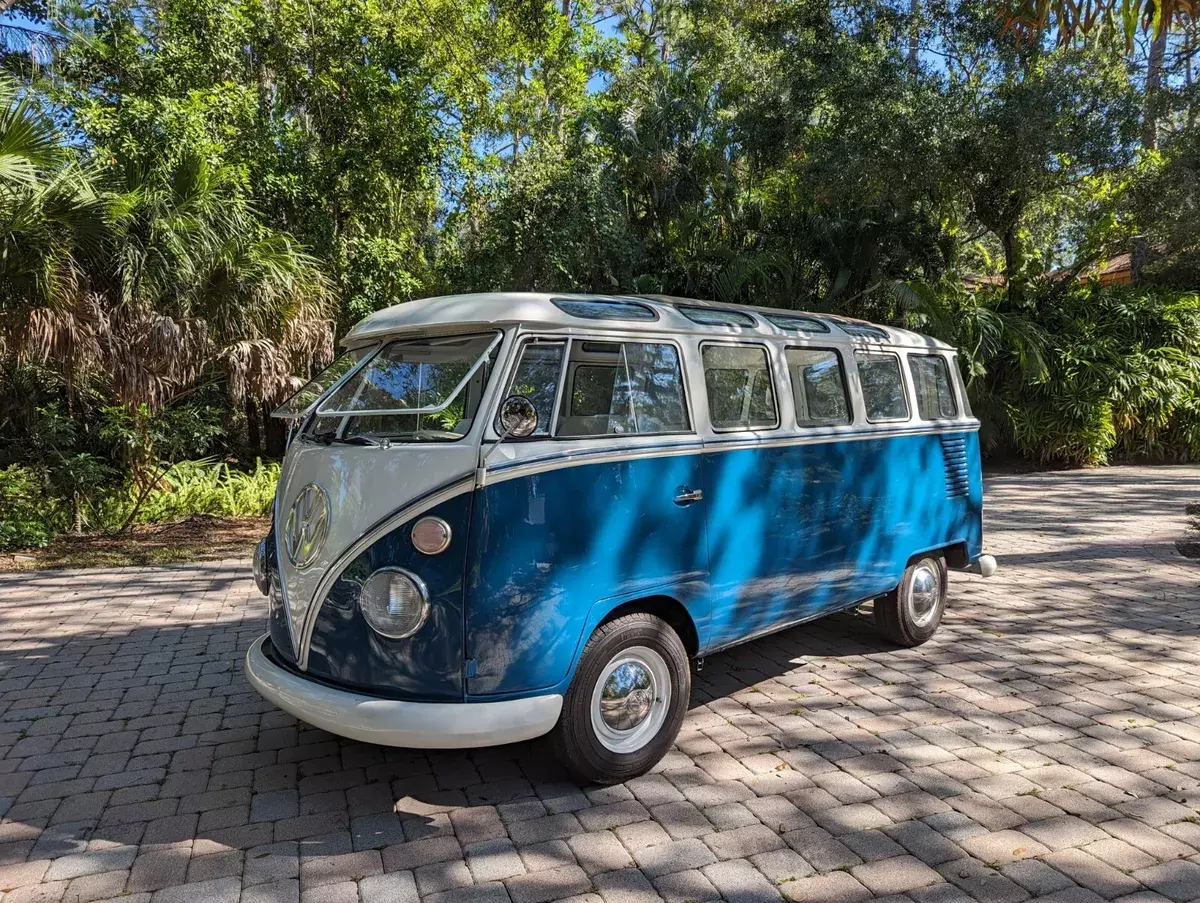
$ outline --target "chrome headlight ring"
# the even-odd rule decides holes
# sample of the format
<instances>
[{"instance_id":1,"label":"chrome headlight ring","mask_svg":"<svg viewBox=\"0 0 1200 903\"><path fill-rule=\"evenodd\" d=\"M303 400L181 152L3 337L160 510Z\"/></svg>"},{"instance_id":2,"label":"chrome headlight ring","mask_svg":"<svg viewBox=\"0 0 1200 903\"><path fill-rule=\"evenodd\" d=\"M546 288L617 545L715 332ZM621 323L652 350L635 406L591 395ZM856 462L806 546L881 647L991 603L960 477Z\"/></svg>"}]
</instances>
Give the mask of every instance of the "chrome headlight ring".
<instances>
[{"instance_id":1,"label":"chrome headlight ring","mask_svg":"<svg viewBox=\"0 0 1200 903\"><path fill-rule=\"evenodd\" d=\"M418 576L402 568L394 567L385 567L377 570L364 582L359 598L359 608L368 624L375 632L389 639L405 639L414 635L427 621L430 610L428 587Z\"/></svg>"}]
</instances>

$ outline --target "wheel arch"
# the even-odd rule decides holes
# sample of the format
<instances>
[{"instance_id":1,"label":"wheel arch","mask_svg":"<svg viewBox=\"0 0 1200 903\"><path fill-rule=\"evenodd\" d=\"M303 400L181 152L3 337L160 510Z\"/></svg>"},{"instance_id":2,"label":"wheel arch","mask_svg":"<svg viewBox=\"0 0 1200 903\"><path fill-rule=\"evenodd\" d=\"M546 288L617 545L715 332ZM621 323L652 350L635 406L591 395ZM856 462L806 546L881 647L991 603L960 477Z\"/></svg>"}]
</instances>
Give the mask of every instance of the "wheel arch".
<instances>
[{"instance_id":1,"label":"wheel arch","mask_svg":"<svg viewBox=\"0 0 1200 903\"><path fill-rule=\"evenodd\" d=\"M942 557L948 569L961 569L969 566L970 562L966 542L959 541L941 546L937 546L917 552L909 556L905 564L905 569L923 558L930 557Z\"/></svg>"},{"instance_id":2,"label":"wheel arch","mask_svg":"<svg viewBox=\"0 0 1200 903\"><path fill-rule=\"evenodd\" d=\"M622 602L611 609L597 622L591 633L606 623L626 615L636 613L646 613L660 618L673 628L683 644L690 658L699 655L700 644L697 626L691 614L681 601L669 595L659 593ZM588 637L584 637L585 645Z\"/></svg>"}]
</instances>

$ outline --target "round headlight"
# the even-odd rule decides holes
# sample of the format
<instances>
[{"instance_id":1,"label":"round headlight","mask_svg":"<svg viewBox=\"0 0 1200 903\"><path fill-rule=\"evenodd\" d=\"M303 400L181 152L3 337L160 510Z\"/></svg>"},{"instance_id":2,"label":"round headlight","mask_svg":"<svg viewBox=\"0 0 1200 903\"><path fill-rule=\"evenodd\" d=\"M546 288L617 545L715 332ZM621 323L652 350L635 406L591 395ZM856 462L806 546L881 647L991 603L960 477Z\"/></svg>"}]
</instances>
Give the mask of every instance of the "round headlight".
<instances>
[{"instance_id":1,"label":"round headlight","mask_svg":"<svg viewBox=\"0 0 1200 903\"><path fill-rule=\"evenodd\" d=\"M267 540L263 539L257 545L252 560L252 571L255 583L262 594L268 595L270 586L270 580L267 563Z\"/></svg>"},{"instance_id":2,"label":"round headlight","mask_svg":"<svg viewBox=\"0 0 1200 903\"><path fill-rule=\"evenodd\" d=\"M429 516L419 519L414 525L411 532L412 543L417 550L427 555L435 555L444 551L449 546L451 538L451 528L446 521L438 517Z\"/></svg>"},{"instance_id":3,"label":"round headlight","mask_svg":"<svg viewBox=\"0 0 1200 903\"><path fill-rule=\"evenodd\" d=\"M400 568L383 568L373 573L364 584L360 599L360 609L371 628L381 635L393 639L407 638L417 632L426 621L429 611L428 591L424 583L415 575Z\"/></svg>"}]
</instances>

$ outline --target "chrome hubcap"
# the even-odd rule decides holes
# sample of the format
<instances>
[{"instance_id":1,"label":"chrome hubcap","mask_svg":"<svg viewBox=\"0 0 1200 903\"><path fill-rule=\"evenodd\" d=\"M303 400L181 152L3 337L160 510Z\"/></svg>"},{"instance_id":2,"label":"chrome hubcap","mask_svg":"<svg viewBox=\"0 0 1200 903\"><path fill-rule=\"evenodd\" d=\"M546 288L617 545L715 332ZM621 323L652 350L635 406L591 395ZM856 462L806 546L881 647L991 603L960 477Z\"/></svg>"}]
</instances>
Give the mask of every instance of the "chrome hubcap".
<instances>
[{"instance_id":1,"label":"chrome hubcap","mask_svg":"<svg viewBox=\"0 0 1200 903\"><path fill-rule=\"evenodd\" d=\"M938 605L940 593L940 582L935 567L922 561L914 570L909 590L909 602L912 619L917 627L926 627L934 616Z\"/></svg>"},{"instance_id":2,"label":"chrome hubcap","mask_svg":"<svg viewBox=\"0 0 1200 903\"><path fill-rule=\"evenodd\" d=\"M643 664L630 661L622 664L609 675L601 691L601 716L609 727L616 731L628 731L642 723L650 713L653 702L650 673Z\"/></svg>"},{"instance_id":3,"label":"chrome hubcap","mask_svg":"<svg viewBox=\"0 0 1200 903\"><path fill-rule=\"evenodd\" d=\"M656 736L665 721L670 700L671 686L670 674L664 659L651 648L638 646L621 651L608 662L596 682L591 701L591 722L597 738L605 748L618 753L630 753L642 748Z\"/></svg>"}]
</instances>

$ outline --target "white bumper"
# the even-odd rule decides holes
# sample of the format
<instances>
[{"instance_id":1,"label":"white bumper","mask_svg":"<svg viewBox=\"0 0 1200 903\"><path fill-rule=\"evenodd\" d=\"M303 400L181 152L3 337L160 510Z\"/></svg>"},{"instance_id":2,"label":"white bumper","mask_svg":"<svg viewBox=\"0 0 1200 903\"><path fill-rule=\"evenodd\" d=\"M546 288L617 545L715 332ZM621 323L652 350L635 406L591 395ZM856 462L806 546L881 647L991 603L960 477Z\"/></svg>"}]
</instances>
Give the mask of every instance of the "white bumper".
<instances>
[{"instance_id":1,"label":"white bumper","mask_svg":"<svg viewBox=\"0 0 1200 903\"><path fill-rule=\"evenodd\" d=\"M334 688L297 675L273 663L262 650L269 635L264 635L252 645L245 658L245 670L248 680L263 697L303 721L330 732L366 742L398 747L440 749L483 747L527 740L549 732L558 720L563 700L561 695L547 695L515 700L473 703L428 703L383 699Z\"/></svg>"}]
</instances>

